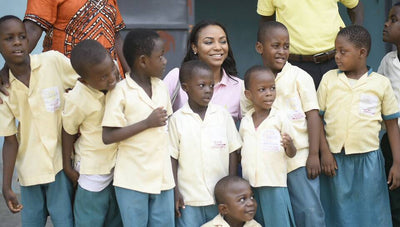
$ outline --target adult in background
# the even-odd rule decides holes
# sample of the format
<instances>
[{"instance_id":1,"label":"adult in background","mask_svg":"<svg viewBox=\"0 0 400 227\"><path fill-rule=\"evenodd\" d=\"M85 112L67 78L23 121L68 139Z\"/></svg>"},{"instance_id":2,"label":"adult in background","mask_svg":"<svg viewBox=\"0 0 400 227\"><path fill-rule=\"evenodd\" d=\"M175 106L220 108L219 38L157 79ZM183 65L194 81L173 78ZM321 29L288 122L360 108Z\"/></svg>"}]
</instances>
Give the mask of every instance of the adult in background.
<instances>
[{"instance_id":1,"label":"adult in background","mask_svg":"<svg viewBox=\"0 0 400 227\"><path fill-rule=\"evenodd\" d=\"M288 0L272 1L274 0L258 0L257 12L261 17L261 22L275 20L284 24L288 29L290 37L290 51L289 62L301 68L311 75L314 81L315 86L317 89L323 75L331 69L337 68L334 58L335 54L334 40L341 27L345 27L338 10L338 0L309 1L303 0L292 1ZM348 14L353 24L362 25L364 17L363 3L359 0L339 0L347 9Z\"/></svg>"},{"instance_id":2,"label":"adult in background","mask_svg":"<svg viewBox=\"0 0 400 227\"><path fill-rule=\"evenodd\" d=\"M194 26L188 38L187 52L183 62L198 59L209 65L213 72L215 85L214 86L214 94L210 102L225 107L230 113L236 122L241 119L241 105L244 101L244 87L243 80L237 77L237 72L236 65L230 45L227 32L223 25L215 21L201 21ZM174 111L183 106L188 101L188 96L182 89L179 82L179 68L174 68L165 76L164 81L168 87Z\"/></svg>"}]
</instances>

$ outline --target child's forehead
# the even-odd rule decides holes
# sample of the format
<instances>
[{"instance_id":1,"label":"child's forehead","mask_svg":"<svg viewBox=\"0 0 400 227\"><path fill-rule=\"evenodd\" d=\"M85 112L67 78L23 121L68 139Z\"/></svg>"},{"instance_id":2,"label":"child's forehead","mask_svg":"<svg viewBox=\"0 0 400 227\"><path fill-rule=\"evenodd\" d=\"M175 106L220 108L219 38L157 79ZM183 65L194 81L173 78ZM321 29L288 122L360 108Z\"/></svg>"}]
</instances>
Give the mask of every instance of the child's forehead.
<instances>
[{"instance_id":1,"label":"child's forehead","mask_svg":"<svg viewBox=\"0 0 400 227\"><path fill-rule=\"evenodd\" d=\"M271 40L283 37L285 37L289 38L289 34L287 30L281 27L272 27L268 29L261 35L263 35L263 39L266 41L271 41Z\"/></svg>"},{"instance_id":2,"label":"child's forehead","mask_svg":"<svg viewBox=\"0 0 400 227\"><path fill-rule=\"evenodd\" d=\"M20 30L20 32L25 32L25 27L22 21L18 20L14 18L10 18L10 19L4 21L0 23L0 33L4 34L5 33L6 33L12 29L13 30Z\"/></svg>"}]
</instances>

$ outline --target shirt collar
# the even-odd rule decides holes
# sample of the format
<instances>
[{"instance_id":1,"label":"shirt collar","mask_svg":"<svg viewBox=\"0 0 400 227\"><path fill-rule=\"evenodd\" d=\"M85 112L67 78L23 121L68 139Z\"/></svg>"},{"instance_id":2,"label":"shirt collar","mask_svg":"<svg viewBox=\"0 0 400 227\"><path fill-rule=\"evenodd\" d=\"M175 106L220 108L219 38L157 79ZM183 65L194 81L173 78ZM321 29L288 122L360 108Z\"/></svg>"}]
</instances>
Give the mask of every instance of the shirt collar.
<instances>
[{"instance_id":1,"label":"shirt collar","mask_svg":"<svg viewBox=\"0 0 400 227\"><path fill-rule=\"evenodd\" d=\"M35 55L31 55L31 54L29 55L30 61L31 72L35 71L37 69L41 66L42 62L37 60L37 56ZM12 73L10 69L9 72L10 77L9 78L11 84L15 79L16 81L16 78ZM30 74L32 77L32 73Z\"/></svg>"},{"instance_id":2,"label":"shirt collar","mask_svg":"<svg viewBox=\"0 0 400 227\"><path fill-rule=\"evenodd\" d=\"M192 109L190 107L187 101L181 108L182 113L189 114L197 114L195 113L194 113ZM209 103L208 107L207 108L206 115L211 114L215 112L216 112L216 108L214 104Z\"/></svg>"},{"instance_id":3,"label":"shirt collar","mask_svg":"<svg viewBox=\"0 0 400 227\"><path fill-rule=\"evenodd\" d=\"M286 62L281 71L282 72L280 72L276 75L276 79L274 80L277 80L287 72L285 71L288 71L291 65L287 60Z\"/></svg>"},{"instance_id":4,"label":"shirt collar","mask_svg":"<svg viewBox=\"0 0 400 227\"><path fill-rule=\"evenodd\" d=\"M373 71L373 68L369 66L367 66L368 71L367 72L367 76L370 76ZM342 73L344 73L344 71L341 71L339 68L337 72L338 75Z\"/></svg>"},{"instance_id":5,"label":"shirt collar","mask_svg":"<svg viewBox=\"0 0 400 227\"><path fill-rule=\"evenodd\" d=\"M82 82L78 81L77 80L75 87L80 87L81 89L86 91L92 95L97 99L99 99L105 96L105 94L103 92L93 88L91 86L83 84Z\"/></svg>"}]
</instances>

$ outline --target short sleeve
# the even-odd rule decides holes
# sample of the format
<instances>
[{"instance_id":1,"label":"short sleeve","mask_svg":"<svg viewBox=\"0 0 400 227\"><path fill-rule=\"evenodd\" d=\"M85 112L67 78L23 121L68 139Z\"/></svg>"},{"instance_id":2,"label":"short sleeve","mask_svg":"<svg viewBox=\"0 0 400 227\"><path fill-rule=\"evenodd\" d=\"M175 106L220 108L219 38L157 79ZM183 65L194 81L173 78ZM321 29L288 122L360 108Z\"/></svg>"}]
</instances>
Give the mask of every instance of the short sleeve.
<instances>
[{"instance_id":1,"label":"short sleeve","mask_svg":"<svg viewBox=\"0 0 400 227\"><path fill-rule=\"evenodd\" d=\"M38 25L43 29L46 31L50 30L53 26L57 19L58 9L58 5L64 1L65 0L28 0L27 3L27 8L25 14L24 20L28 20Z\"/></svg>"},{"instance_id":2,"label":"short sleeve","mask_svg":"<svg viewBox=\"0 0 400 227\"><path fill-rule=\"evenodd\" d=\"M0 104L0 114L1 118L0 123L0 136L10 136L16 134L17 134L17 127L16 125L15 118L6 100L9 98L4 96L5 95L0 95L0 96L3 100L3 104Z\"/></svg>"},{"instance_id":3,"label":"short sleeve","mask_svg":"<svg viewBox=\"0 0 400 227\"><path fill-rule=\"evenodd\" d=\"M115 28L115 32L119 32L121 30L125 28L125 24L119 10L119 8L116 0L113 0L115 8L116 8L116 17Z\"/></svg>"},{"instance_id":4,"label":"short sleeve","mask_svg":"<svg viewBox=\"0 0 400 227\"><path fill-rule=\"evenodd\" d=\"M177 159L179 158L179 148L180 140L178 131L177 127L176 118L174 114L170 119L168 123L168 131L170 143L170 154L172 158Z\"/></svg>"},{"instance_id":5,"label":"short sleeve","mask_svg":"<svg viewBox=\"0 0 400 227\"><path fill-rule=\"evenodd\" d=\"M359 2L359 0L340 0L341 3L347 8L351 9L357 6Z\"/></svg>"},{"instance_id":6,"label":"short sleeve","mask_svg":"<svg viewBox=\"0 0 400 227\"><path fill-rule=\"evenodd\" d=\"M307 112L314 109L319 109L318 101L317 96L315 89L314 81L310 75L303 71L303 73L299 74L302 76L297 77L296 84L297 82L297 87L300 98L302 104L303 112Z\"/></svg>"},{"instance_id":7,"label":"short sleeve","mask_svg":"<svg viewBox=\"0 0 400 227\"><path fill-rule=\"evenodd\" d=\"M276 9L275 8L273 4L273 0L258 0L257 7L257 13L262 16L270 16L274 14Z\"/></svg>"},{"instance_id":8,"label":"short sleeve","mask_svg":"<svg viewBox=\"0 0 400 227\"><path fill-rule=\"evenodd\" d=\"M287 115L283 114L279 114L279 118L281 122L281 133L285 133L289 135L292 139L294 142L295 130L293 126L292 121L290 121L287 117Z\"/></svg>"},{"instance_id":9,"label":"short sleeve","mask_svg":"<svg viewBox=\"0 0 400 227\"><path fill-rule=\"evenodd\" d=\"M392 119L399 118L400 115L399 110L398 103L395 96L392 88L388 79L386 78L385 77L386 84L385 82L383 87L384 94L382 104L382 112L383 118L384 120L388 120Z\"/></svg>"},{"instance_id":10,"label":"short sleeve","mask_svg":"<svg viewBox=\"0 0 400 227\"><path fill-rule=\"evenodd\" d=\"M253 106L252 102L245 96L245 88L243 83L243 88L240 97L240 118L241 118L246 115L246 114Z\"/></svg>"},{"instance_id":11,"label":"short sleeve","mask_svg":"<svg viewBox=\"0 0 400 227\"><path fill-rule=\"evenodd\" d=\"M233 152L241 148L242 144L242 141L240 136L237 130L236 126L232 117L228 111L224 110L225 117L226 121L226 130L229 146L229 152Z\"/></svg>"},{"instance_id":12,"label":"short sleeve","mask_svg":"<svg viewBox=\"0 0 400 227\"><path fill-rule=\"evenodd\" d=\"M72 66L69 58L57 51L49 51L47 52L52 52L54 55L54 60L56 63L58 69L59 75L63 81L64 89L72 88L74 87L79 76L75 71Z\"/></svg>"},{"instance_id":13,"label":"short sleeve","mask_svg":"<svg viewBox=\"0 0 400 227\"><path fill-rule=\"evenodd\" d=\"M71 135L74 135L78 133L80 125L81 125L85 118L85 115L81 109L74 103L72 99L74 97L70 97L73 95L67 93L66 95L65 93L65 102L64 109L62 115L63 127L66 132Z\"/></svg>"},{"instance_id":14,"label":"short sleeve","mask_svg":"<svg viewBox=\"0 0 400 227\"><path fill-rule=\"evenodd\" d=\"M114 89L108 92L106 96L106 100L105 111L102 123L103 128L104 127L123 127L127 126L127 121L124 114L125 103L125 99L121 84L121 83L125 83L127 81L120 81Z\"/></svg>"},{"instance_id":15,"label":"short sleeve","mask_svg":"<svg viewBox=\"0 0 400 227\"><path fill-rule=\"evenodd\" d=\"M320 110L320 115L324 115L324 114L326 110L326 106L327 90L327 74L325 74L322 79L320 83L318 88L317 93L318 102Z\"/></svg>"}]
</instances>

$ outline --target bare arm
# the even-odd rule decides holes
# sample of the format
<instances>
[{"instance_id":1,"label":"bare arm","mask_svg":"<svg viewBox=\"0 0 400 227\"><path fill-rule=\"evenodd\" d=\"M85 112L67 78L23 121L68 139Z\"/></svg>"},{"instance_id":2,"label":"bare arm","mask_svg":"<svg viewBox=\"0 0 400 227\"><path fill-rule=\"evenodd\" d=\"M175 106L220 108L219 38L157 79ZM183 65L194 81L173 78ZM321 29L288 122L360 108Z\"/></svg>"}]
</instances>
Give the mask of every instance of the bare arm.
<instances>
[{"instance_id":1,"label":"bare arm","mask_svg":"<svg viewBox=\"0 0 400 227\"><path fill-rule=\"evenodd\" d=\"M307 124L307 128L309 144L309 154L306 165L308 176L308 178L313 179L317 177L320 174L321 170L320 162L319 158L319 154L320 132L320 127L321 127L319 115L319 111L314 109L309 111L304 114L306 114Z\"/></svg>"},{"instance_id":2,"label":"bare arm","mask_svg":"<svg viewBox=\"0 0 400 227\"><path fill-rule=\"evenodd\" d=\"M181 208L185 208L183 197L180 192L178 184L177 170L178 168L178 160L171 157L171 161L172 165L173 174L176 186L175 185L174 191L175 209L175 213L177 217L181 217L180 207Z\"/></svg>"},{"instance_id":3,"label":"bare arm","mask_svg":"<svg viewBox=\"0 0 400 227\"><path fill-rule=\"evenodd\" d=\"M14 170L15 164L16 159L18 151L18 142L15 134L11 136L7 136L4 138L3 151L3 185L2 190L3 196L7 205L9 209L12 213L17 213L22 210L23 206L19 203L17 198L15 194L12 190L12 178Z\"/></svg>"},{"instance_id":4,"label":"bare arm","mask_svg":"<svg viewBox=\"0 0 400 227\"><path fill-rule=\"evenodd\" d=\"M323 124L321 118L320 123L320 141L321 161L321 165L322 171L326 174L324 175L330 176L332 177L336 175L336 170L338 169L336 161L332 153L331 153L327 142Z\"/></svg>"},{"instance_id":5,"label":"bare arm","mask_svg":"<svg viewBox=\"0 0 400 227\"><path fill-rule=\"evenodd\" d=\"M271 21L274 21L275 19L275 14L274 14L270 16L261 16L260 19L260 23Z\"/></svg>"},{"instance_id":6,"label":"bare arm","mask_svg":"<svg viewBox=\"0 0 400 227\"><path fill-rule=\"evenodd\" d=\"M238 161L238 156L237 151L234 151L229 154L229 175L231 176L235 176L237 175Z\"/></svg>"},{"instance_id":7,"label":"bare arm","mask_svg":"<svg viewBox=\"0 0 400 227\"><path fill-rule=\"evenodd\" d=\"M284 148L287 156L291 158L295 156L297 152L296 146L295 148L292 138L288 135L289 134L283 133L282 138L282 145Z\"/></svg>"},{"instance_id":8,"label":"bare arm","mask_svg":"<svg viewBox=\"0 0 400 227\"><path fill-rule=\"evenodd\" d=\"M118 31L115 35L115 44L117 56L121 64L124 71L120 73L125 73L130 72L130 68L123 54L123 41L122 37L121 37L119 32Z\"/></svg>"},{"instance_id":9,"label":"bare arm","mask_svg":"<svg viewBox=\"0 0 400 227\"><path fill-rule=\"evenodd\" d=\"M76 187L79 176L78 172L74 170L72 161L71 157L74 151L74 143L77 135L71 135L67 133L63 128L62 131L62 153L63 165L63 169L68 178L72 181L74 187Z\"/></svg>"},{"instance_id":10,"label":"bare arm","mask_svg":"<svg viewBox=\"0 0 400 227\"><path fill-rule=\"evenodd\" d=\"M124 140L141 132L147 129L155 127L165 126L167 119L167 112L161 106L152 112L147 118L141 121L131 125L124 127L103 127L102 138L104 143L107 144L115 143Z\"/></svg>"},{"instance_id":11,"label":"bare arm","mask_svg":"<svg viewBox=\"0 0 400 227\"><path fill-rule=\"evenodd\" d=\"M355 7L351 9L348 8L347 10L348 16L349 14L350 20L353 22L351 23L357 25L361 25L363 24L364 16L364 10L363 3L359 0L359 2L356 7Z\"/></svg>"},{"instance_id":12,"label":"bare arm","mask_svg":"<svg viewBox=\"0 0 400 227\"><path fill-rule=\"evenodd\" d=\"M24 23L26 30L27 33L29 53L33 52L32 51L36 46L43 32L42 28L38 25L31 21L27 20L25 20Z\"/></svg>"},{"instance_id":13,"label":"bare arm","mask_svg":"<svg viewBox=\"0 0 400 227\"><path fill-rule=\"evenodd\" d=\"M394 190L400 186L400 134L397 122L397 117L396 119L386 120L384 121L385 123L388 136L390 145L391 147L393 159L393 164L390 170L388 178L388 184L391 184L389 188L390 190Z\"/></svg>"}]
</instances>

